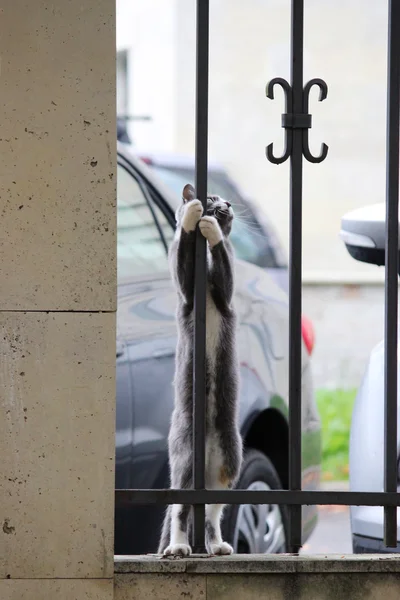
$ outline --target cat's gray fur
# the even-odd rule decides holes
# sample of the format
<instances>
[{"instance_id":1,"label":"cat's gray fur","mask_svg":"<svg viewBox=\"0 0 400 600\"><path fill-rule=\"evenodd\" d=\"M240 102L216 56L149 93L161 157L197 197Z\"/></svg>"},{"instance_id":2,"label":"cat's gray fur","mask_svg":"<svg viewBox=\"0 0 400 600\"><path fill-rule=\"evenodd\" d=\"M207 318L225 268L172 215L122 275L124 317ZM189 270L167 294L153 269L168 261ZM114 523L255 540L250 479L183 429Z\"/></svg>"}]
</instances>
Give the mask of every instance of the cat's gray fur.
<instances>
[{"instance_id":1,"label":"cat's gray fur","mask_svg":"<svg viewBox=\"0 0 400 600\"><path fill-rule=\"evenodd\" d=\"M234 288L234 263L232 246L228 238L232 227L233 213L229 203L216 196L208 196L207 214L203 216L203 206L195 199L193 186L187 184L183 191L183 202L176 214L177 224L176 234L169 251L170 266L178 297L177 308L178 339L177 343L175 377L175 402L169 437L169 457L172 488L190 488L192 484L192 401L195 242L197 225L207 240L207 255L208 271L206 321L206 488L211 489L221 489L233 486L239 475L242 457L242 443L238 427L237 409L238 399L238 368L236 346L236 317L232 304ZM159 548L159 554L187 556L191 551L188 539L191 519L189 506L175 505L167 508ZM220 525L223 509L220 505L206 506L206 543L208 552L212 554L231 554L232 547L222 540Z\"/></svg>"}]
</instances>

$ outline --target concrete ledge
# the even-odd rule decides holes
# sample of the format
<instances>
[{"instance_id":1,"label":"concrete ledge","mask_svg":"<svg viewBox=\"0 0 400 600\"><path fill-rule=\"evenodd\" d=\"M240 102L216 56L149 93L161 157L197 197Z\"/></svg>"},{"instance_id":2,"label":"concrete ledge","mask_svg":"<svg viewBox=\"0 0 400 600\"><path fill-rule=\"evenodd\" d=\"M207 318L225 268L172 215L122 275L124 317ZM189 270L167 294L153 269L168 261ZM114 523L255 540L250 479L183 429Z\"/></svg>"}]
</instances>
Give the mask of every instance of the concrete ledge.
<instances>
[{"instance_id":1,"label":"concrete ledge","mask_svg":"<svg viewBox=\"0 0 400 600\"><path fill-rule=\"evenodd\" d=\"M305 573L321 574L332 573L400 573L400 555L396 554L380 555L331 555L301 556L297 557L292 555L234 555L226 557L213 557L194 555L187 559L163 559L156 555L136 556L115 556L115 574L168 574L177 573L210 574L282 574Z\"/></svg>"},{"instance_id":2,"label":"concrete ledge","mask_svg":"<svg viewBox=\"0 0 400 600\"><path fill-rule=\"evenodd\" d=\"M114 600L233 600L317 600L400 600L400 557L396 555L373 555L363 556L351 555L296 557L289 555L272 556L252 555L221 558L193 556L189 559L165 560L155 556L129 557L115 557Z\"/></svg>"}]
</instances>

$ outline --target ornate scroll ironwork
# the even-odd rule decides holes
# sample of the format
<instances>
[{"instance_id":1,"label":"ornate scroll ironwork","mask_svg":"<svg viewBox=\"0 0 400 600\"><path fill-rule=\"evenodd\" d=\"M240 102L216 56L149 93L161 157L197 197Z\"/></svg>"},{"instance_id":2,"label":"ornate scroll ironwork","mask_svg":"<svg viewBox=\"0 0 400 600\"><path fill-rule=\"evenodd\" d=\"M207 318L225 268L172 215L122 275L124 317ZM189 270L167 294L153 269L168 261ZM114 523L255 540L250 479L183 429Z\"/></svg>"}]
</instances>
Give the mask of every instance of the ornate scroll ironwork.
<instances>
[{"instance_id":1,"label":"ornate scroll ironwork","mask_svg":"<svg viewBox=\"0 0 400 600\"><path fill-rule=\"evenodd\" d=\"M326 82L319 78L315 78L309 81L304 87L302 91L303 112L299 113L293 113L293 89L287 80L280 78L274 78L267 84L266 91L266 96L270 99L274 100L274 87L279 86L283 89L285 97L285 113L282 114L282 126L285 130L285 148L282 156L275 156L273 150L273 143L269 144L266 149L266 156L271 163L280 164L284 162L290 157L293 147L293 129L302 129L302 154L309 162L318 163L322 162L326 157L328 153L328 147L324 142L321 146L321 151L318 156L314 156L311 152L309 148L308 130L312 127L312 116L309 112L309 97L310 91L313 86L318 86L320 90L319 101L325 100L327 96L328 90Z\"/></svg>"}]
</instances>

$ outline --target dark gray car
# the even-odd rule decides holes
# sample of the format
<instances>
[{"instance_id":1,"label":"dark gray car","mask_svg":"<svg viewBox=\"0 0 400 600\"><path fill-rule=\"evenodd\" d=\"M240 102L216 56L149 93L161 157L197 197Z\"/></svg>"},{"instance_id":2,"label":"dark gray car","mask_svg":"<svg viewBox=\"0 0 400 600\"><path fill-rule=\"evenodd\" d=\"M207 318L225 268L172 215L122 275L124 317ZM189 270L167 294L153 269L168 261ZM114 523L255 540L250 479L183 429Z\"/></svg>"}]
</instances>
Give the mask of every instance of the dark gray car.
<instances>
[{"instance_id":1,"label":"dark gray car","mask_svg":"<svg viewBox=\"0 0 400 600\"><path fill-rule=\"evenodd\" d=\"M167 267L167 247L174 234L176 198L141 161L132 156L126 148L118 146L118 272L116 461L116 488L164 488L169 486L168 474L167 438L173 403L172 381L176 340L175 311L175 293L172 287ZM287 406L288 382L288 320L287 297L264 270L239 259L236 264L236 287L235 300L239 324L238 336L241 380L240 413L241 432L245 441L246 455L238 487L244 489L280 489L288 486L288 437ZM236 552L284 552L287 548L287 516L284 506L229 506L225 512L224 526L226 539L232 543ZM156 551L164 507L147 506L131 508L116 505L115 524L115 554L132 554ZM321 441L320 422L315 403L309 357L304 345L303 360L303 429L302 433L303 489L318 489L320 477ZM303 507L303 542L308 538L317 521L316 507Z\"/></svg>"}]
</instances>

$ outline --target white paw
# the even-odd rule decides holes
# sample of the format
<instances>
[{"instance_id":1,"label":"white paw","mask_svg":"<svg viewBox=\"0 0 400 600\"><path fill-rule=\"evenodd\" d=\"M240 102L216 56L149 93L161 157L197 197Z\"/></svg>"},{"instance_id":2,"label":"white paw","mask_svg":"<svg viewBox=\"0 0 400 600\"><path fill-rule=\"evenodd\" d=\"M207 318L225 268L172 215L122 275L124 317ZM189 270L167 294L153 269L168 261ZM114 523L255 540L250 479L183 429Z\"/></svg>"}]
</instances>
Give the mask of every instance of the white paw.
<instances>
[{"instance_id":1,"label":"white paw","mask_svg":"<svg viewBox=\"0 0 400 600\"><path fill-rule=\"evenodd\" d=\"M211 248L218 244L223 238L222 232L218 223L215 217L209 216L201 218L199 225L200 230L203 235L208 241Z\"/></svg>"},{"instance_id":2,"label":"white paw","mask_svg":"<svg viewBox=\"0 0 400 600\"><path fill-rule=\"evenodd\" d=\"M191 549L189 545L185 544L174 544L169 546L168 546L164 552L164 556L179 557L183 557L190 556L191 552Z\"/></svg>"},{"instance_id":3,"label":"white paw","mask_svg":"<svg viewBox=\"0 0 400 600\"><path fill-rule=\"evenodd\" d=\"M233 554L233 549L231 545L226 542L225 542L218 543L213 543L209 544L209 553L213 555L228 555Z\"/></svg>"},{"instance_id":4,"label":"white paw","mask_svg":"<svg viewBox=\"0 0 400 600\"><path fill-rule=\"evenodd\" d=\"M201 201L197 199L193 200L185 204L184 212L182 220L182 227L187 233L195 230L198 223L203 213L203 207Z\"/></svg>"}]
</instances>

